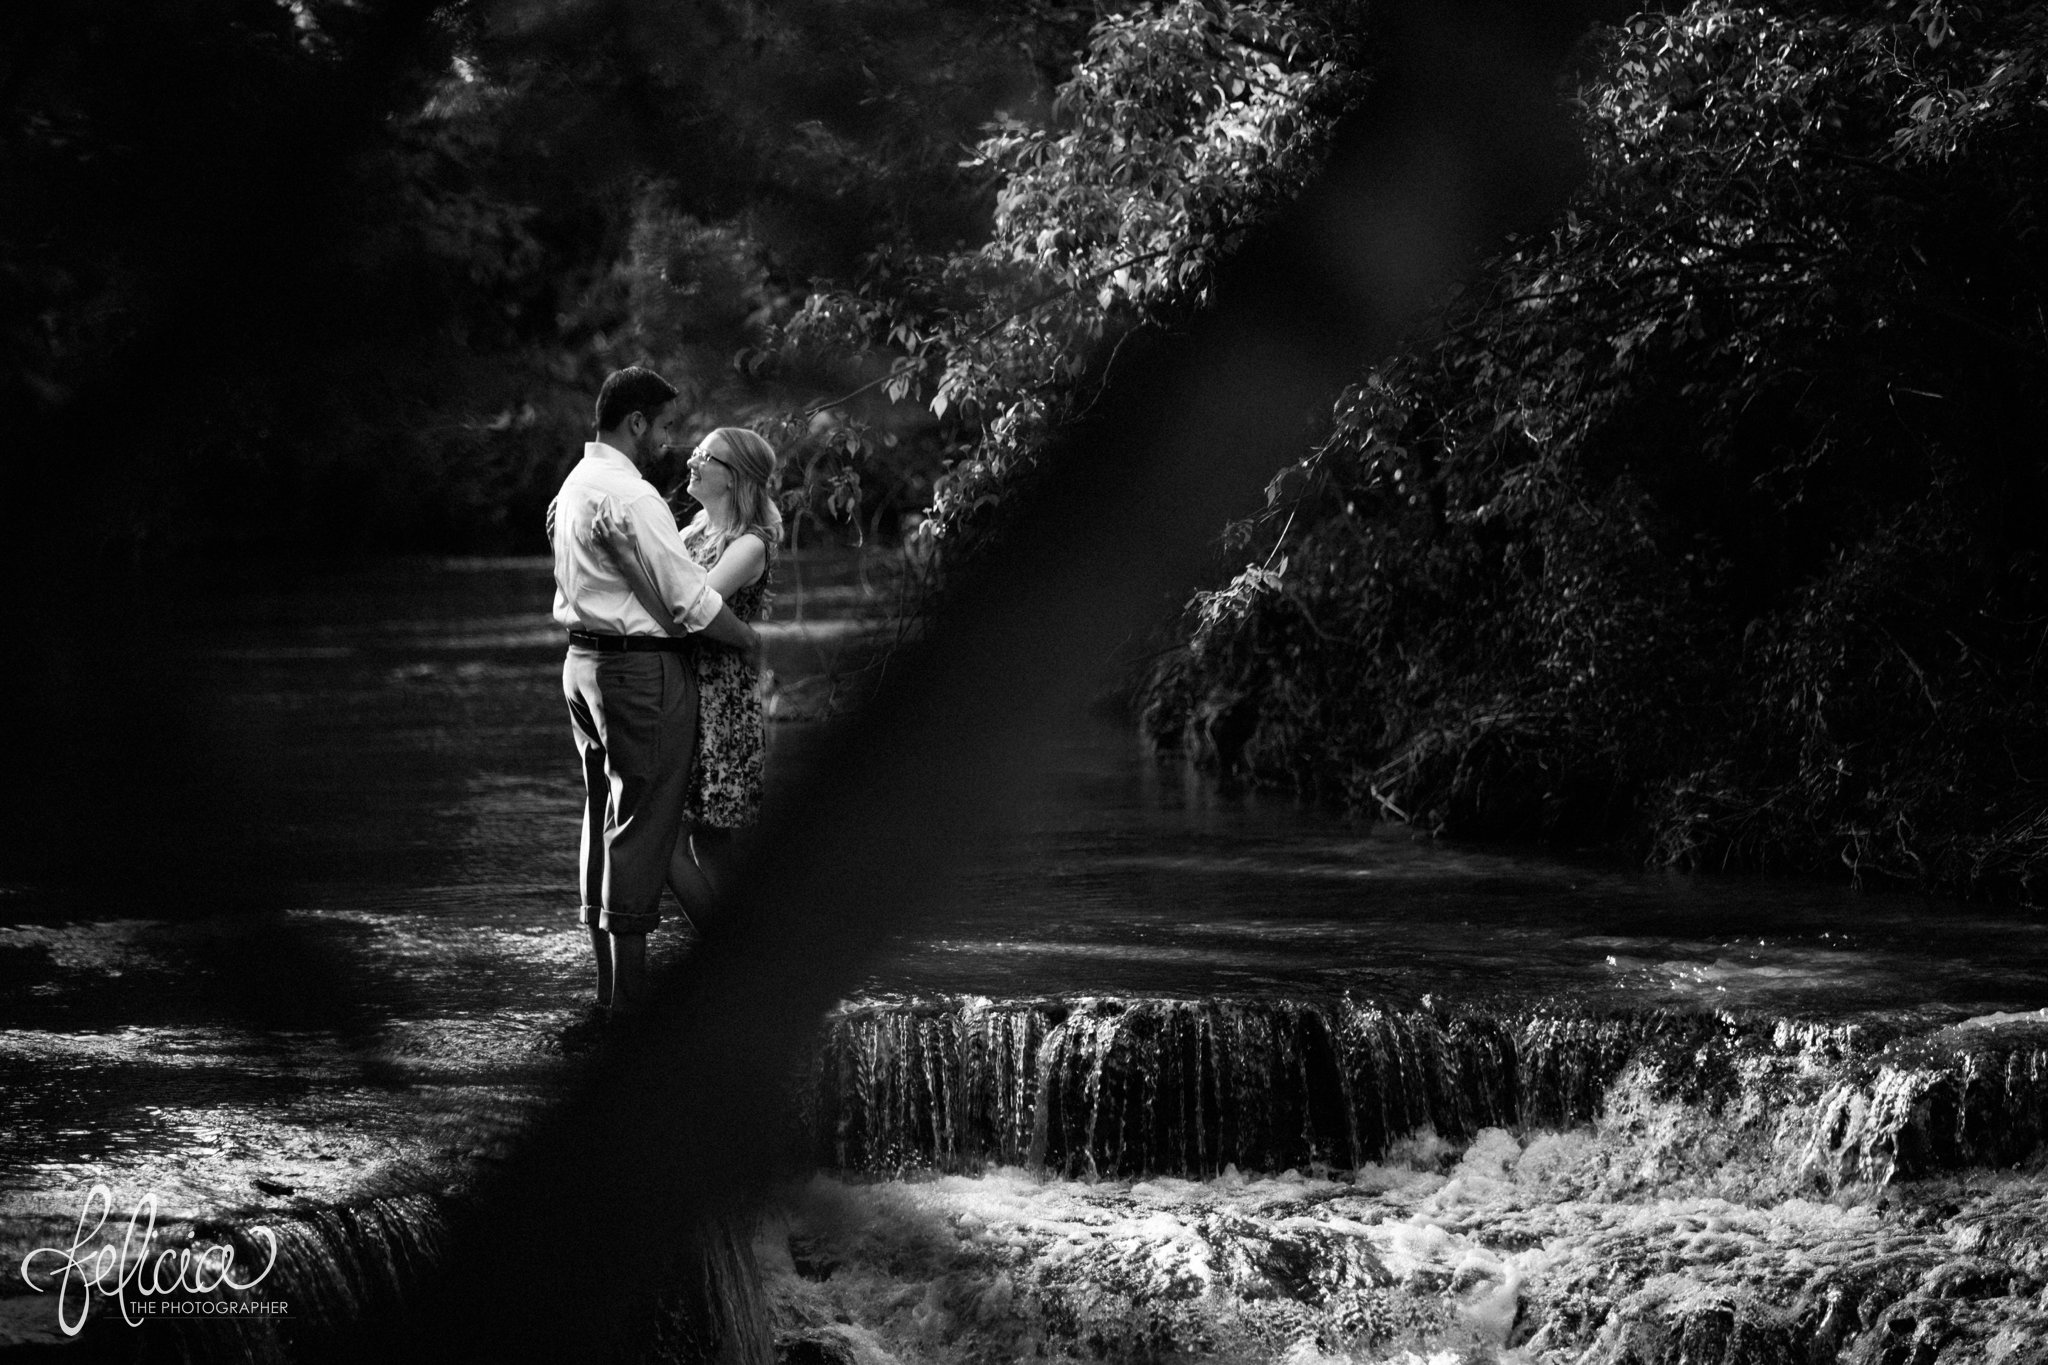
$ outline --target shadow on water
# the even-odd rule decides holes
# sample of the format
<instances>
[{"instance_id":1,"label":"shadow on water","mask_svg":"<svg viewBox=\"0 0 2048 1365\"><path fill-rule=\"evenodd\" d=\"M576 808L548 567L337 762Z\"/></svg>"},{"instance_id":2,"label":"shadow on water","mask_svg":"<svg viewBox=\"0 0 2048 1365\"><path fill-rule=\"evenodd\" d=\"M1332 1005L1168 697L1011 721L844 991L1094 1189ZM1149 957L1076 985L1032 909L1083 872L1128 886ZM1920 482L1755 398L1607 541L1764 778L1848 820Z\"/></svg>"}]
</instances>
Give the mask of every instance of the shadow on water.
<instances>
[{"instance_id":1,"label":"shadow on water","mask_svg":"<svg viewBox=\"0 0 2048 1365\"><path fill-rule=\"evenodd\" d=\"M139 667L179 681L94 742L117 748L161 709L177 717L184 764L177 785L129 770L137 809L53 800L42 820L92 809L118 853L97 864L43 863L16 849L16 880L0 889L0 1184L18 1190L117 1173L140 1185L191 1158L198 1209L248 1194L250 1177L334 1195L363 1178L360 1162L308 1169L277 1154L303 1147L290 1130L323 1126L337 1114L387 1135L411 1129L420 1087L441 1072L467 1087L492 1074L519 1090L560 1062L546 1054L549 1033L583 1002L586 951L573 934L574 837L581 805L560 693L560 633L548 616L549 567L541 560L394 563L270 583L233 578L157 582L136 607L169 624L106 679L109 693L80 692L81 712L134 688ZM798 679L841 657L857 596L849 565L807 565L811 617L831 611L824 633L791 618L776 626L770 661ZM215 1134L239 1159L200 1158L194 1130ZM89 786L92 746L64 767L69 780Z\"/></svg>"},{"instance_id":2,"label":"shadow on water","mask_svg":"<svg viewBox=\"0 0 2048 1365\"><path fill-rule=\"evenodd\" d=\"M400 1265L418 1266L448 1217L446 1204L509 1156L512 1141L578 1074L559 1037L588 999L588 950L574 924L574 846L581 801L560 691L561 633L548 616L550 571L545 560L392 562L289 575L195 574L127 584L123 594L153 626L118 652L75 647L49 686L78 717L111 719L42 742L43 791L8 790L18 803L0 895L0 1260L67 1242L91 1186L108 1186L118 1222L150 1195L172 1247L211 1227L277 1227L300 1262L290 1286L332 1322L391 1299ZM884 586L842 555L788 565L791 588L770 635L769 664L800 685L858 657L864 604ZM56 1323L47 1298L0 1298L0 1345L49 1339ZM80 810L106 832L106 857L80 857ZM689 937L681 927L657 939L659 958L672 962ZM95 795L114 769L116 800Z\"/></svg>"}]
</instances>

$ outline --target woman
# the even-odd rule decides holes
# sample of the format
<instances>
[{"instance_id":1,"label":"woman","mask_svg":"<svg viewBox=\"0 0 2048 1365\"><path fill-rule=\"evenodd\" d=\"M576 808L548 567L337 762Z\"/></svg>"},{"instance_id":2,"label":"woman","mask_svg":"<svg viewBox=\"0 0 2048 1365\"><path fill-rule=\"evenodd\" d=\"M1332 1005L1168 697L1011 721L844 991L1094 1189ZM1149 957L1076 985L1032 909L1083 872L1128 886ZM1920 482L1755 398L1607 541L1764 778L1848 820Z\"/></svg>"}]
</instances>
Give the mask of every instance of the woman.
<instances>
[{"instance_id":1,"label":"woman","mask_svg":"<svg viewBox=\"0 0 2048 1365\"><path fill-rule=\"evenodd\" d=\"M669 882L679 890L692 875L706 896L714 889L703 880L707 865L715 879L724 872L733 832L758 821L765 753L765 717L760 680L751 660L735 650L713 646L696 651L700 714L694 789L686 805L687 843L679 840ZM699 511L683 529L684 544L737 617L750 624L763 618L771 600L774 560L782 535L782 519L772 491L777 455L765 438L746 428L720 427L704 438L690 457L686 490L699 504Z\"/></svg>"},{"instance_id":2,"label":"woman","mask_svg":"<svg viewBox=\"0 0 2048 1365\"><path fill-rule=\"evenodd\" d=\"M692 789L685 806L686 838L678 839L668 883L701 931L717 896L705 868L722 877L733 832L758 820L765 752L765 714L754 662L735 649L706 645L695 652L699 698L699 722ZM685 548L707 571L710 585L741 620L752 623L764 615L771 596L774 556L782 537L782 519L771 490L777 457L770 443L749 429L722 426L704 438L689 457L686 490L700 505L697 513L682 529ZM614 545L636 594L658 621L671 619L624 544ZM615 528L602 516L592 529L609 542Z\"/></svg>"}]
</instances>

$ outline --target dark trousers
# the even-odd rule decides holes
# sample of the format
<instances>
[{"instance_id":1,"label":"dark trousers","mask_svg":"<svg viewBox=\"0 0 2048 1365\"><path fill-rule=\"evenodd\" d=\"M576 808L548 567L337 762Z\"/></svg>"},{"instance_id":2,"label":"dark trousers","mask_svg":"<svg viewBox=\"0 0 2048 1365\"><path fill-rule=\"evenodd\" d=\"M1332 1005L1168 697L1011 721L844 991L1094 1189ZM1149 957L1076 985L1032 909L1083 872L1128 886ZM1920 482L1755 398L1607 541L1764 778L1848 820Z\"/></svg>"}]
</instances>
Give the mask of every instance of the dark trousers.
<instances>
[{"instance_id":1,"label":"dark trousers","mask_svg":"<svg viewBox=\"0 0 2048 1365\"><path fill-rule=\"evenodd\" d=\"M680 829L696 734L698 699L693 658L687 654L663 652L603 653L572 647L564 663L563 684L574 736L580 754L585 793L580 852L581 920L615 934L645 934L660 922L659 902Z\"/></svg>"}]
</instances>

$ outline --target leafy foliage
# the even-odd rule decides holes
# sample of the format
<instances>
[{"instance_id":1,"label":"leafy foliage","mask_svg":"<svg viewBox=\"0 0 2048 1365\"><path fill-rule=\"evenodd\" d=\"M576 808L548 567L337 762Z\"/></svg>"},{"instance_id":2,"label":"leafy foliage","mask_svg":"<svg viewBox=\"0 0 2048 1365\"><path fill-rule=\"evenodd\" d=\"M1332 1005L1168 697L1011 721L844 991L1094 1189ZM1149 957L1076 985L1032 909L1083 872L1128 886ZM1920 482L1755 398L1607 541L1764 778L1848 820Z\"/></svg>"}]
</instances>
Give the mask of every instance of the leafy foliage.
<instances>
[{"instance_id":1,"label":"leafy foliage","mask_svg":"<svg viewBox=\"0 0 2048 1365\"><path fill-rule=\"evenodd\" d=\"M658 357L681 366L708 408L765 401L729 363L735 351L758 347L816 274L847 268L882 240L933 250L986 232L985 179L959 165L958 143L997 106L1029 102L1047 70L1061 71L1094 8L1037 0L976 8L907 0L802 0L786 5L587 0L533 7L482 0L306 0L131 6L85 2L13 9L0 22L0 279L8 324L0 336L0 415L19 453L60 441L102 453L83 470L94 518L63 538L90 537L110 555L147 557L211 546L534 549L547 490L588 432L589 400L608 368ZM54 472L20 459L8 503L26 509L55 494Z\"/></svg>"},{"instance_id":2,"label":"leafy foliage","mask_svg":"<svg viewBox=\"0 0 2048 1365\"><path fill-rule=\"evenodd\" d=\"M1501 253L1406 354L1367 375L1335 404L1328 438L1269 488L1269 506L1232 533L1254 565L1192 605L1185 645L1158 670L1147 695L1149 728L1227 767L1440 831L1625 846L1669 865L1826 868L2000 896L2031 896L2048 850L2048 602L2038 531L2048 500L2040 452L2048 342L2041 212L2048 169L2048 20L2032 5L1939 5L1875 18L1704 3L1601 32L1577 89L1592 173L1562 223Z\"/></svg>"},{"instance_id":3,"label":"leafy foliage","mask_svg":"<svg viewBox=\"0 0 2048 1365\"><path fill-rule=\"evenodd\" d=\"M56 564L84 536L127 556L201 545L528 549L605 369L650 358L683 380L709 421L753 420L790 451L810 510L875 531L910 513L945 556L973 551L1061 425L1086 413L1135 328L1174 328L1203 305L1218 262L1306 183L1370 66L1362 8L1345 0L1181 0L1148 8L1033 0L967 7L912 0L497 5L478 0L250 0L137 7L82 0L0 17L0 386L11 544L23 564ZM1920 0L1915 8L1697 4L1597 32L1576 81L1591 176L1555 230L1505 248L1412 346L1341 396L1324 437L1230 536L1233 574L1191 604L1184 640L1148 689L1148 725L1233 770L1440 830L1618 845L1675 864L1826 868L2000 895L2032 896L2048 839L2043 460L2048 274L2041 231L2048 114L2048 13L2014 0Z\"/></svg>"},{"instance_id":4,"label":"leafy foliage","mask_svg":"<svg viewBox=\"0 0 2048 1365\"><path fill-rule=\"evenodd\" d=\"M967 549L992 525L994 507L1026 482L1048 433L1085 408L1114 358L1115 342L1135 326L1166 326L1202 304L1213 268L1263 216L1290 200L1317 166L1323 132L1363 85L1357 6L1183 2L1104 19L1044 122L1004 116L989 129L966 164L995 184L994 232L981 246L948 252L920 252L894 244L872 254L849 287L815 291L780 330L774 363L785 373L837 380L847 397L807 412L855 453L894 447L931 482L932 502L919 534L953 553Z\"/></svg>"}]
</instances>

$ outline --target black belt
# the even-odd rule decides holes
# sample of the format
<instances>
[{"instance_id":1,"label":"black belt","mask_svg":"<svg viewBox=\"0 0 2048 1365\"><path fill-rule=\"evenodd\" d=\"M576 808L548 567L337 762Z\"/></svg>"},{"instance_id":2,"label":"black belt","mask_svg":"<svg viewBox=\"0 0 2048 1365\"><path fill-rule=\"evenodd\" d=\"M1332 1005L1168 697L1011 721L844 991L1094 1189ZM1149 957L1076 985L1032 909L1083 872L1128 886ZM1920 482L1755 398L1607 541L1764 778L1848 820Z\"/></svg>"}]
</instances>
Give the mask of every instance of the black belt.
<instances>
[{"instance_id":1,"label":"black belt","mask_svg":"<svg viewBox=\"0 0 2048 1365\"><path fill-rule=\"evenodd\" d=\"M569 644L605 653L628 652L661 652L684 653L694 648L693 641L687 637L607 634L571 629L568 633Z\"/></svg>"}]
</instances>

